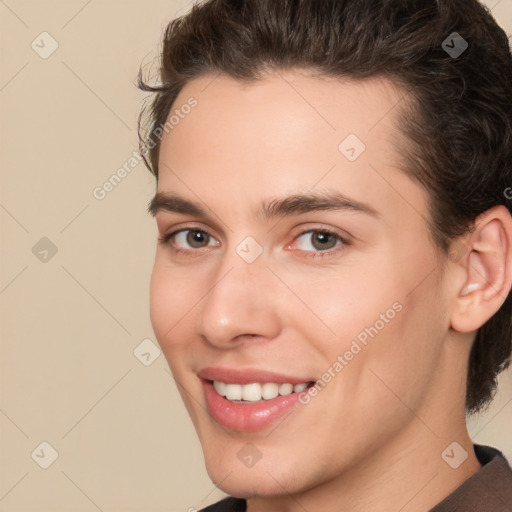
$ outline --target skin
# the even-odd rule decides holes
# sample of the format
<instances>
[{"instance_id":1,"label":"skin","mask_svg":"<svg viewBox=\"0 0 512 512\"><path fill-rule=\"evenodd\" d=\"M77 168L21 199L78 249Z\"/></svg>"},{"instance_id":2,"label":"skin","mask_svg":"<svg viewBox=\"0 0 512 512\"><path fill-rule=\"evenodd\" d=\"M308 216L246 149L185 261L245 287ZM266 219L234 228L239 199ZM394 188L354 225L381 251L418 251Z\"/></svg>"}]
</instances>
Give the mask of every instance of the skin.
<instances>
[{"instance_id":1,"label":"skin","mask_svg":"<svg viewBox=\"0 0 512 512\"><path fill-rule=\"evenodd\" d=\"M227 494L247 498L249 512L316 510L332 511L428 511L479 469L466 427L464 410L466 366L475 331L499 309L511 287L511 217L502 206L489 211L460 243L465 243L464 257L455 261L438 254L428 234L427 193L402 171L394 124L401 93L386 79L346 82L317 78L302 69L271 74L248 85L222 75L202 76L186 84L172 108L179 107L193 95L199 105L161 139L158 192L173 192L207 209L211 218L160 211L156 216L159 236L184 228L206 231L203 247L191 246L183 235L158 245L150 288L152 325L200 439L209 476ZM209 416L197 371L206 366L262 369L300 376L320 376L349 348L352 341L398 301L403 309L306 405L300 405L282 422L258 432L227 431ZM315 211L265 220L254 213L262 201L294 194L321 192L329 188L376 209L377 216L348 210ZM337 148L350 132L363 141L367 149L352 163ZM237 244L250 235L263 247L263 253L250 265L236 253ZM468 458L454 470L440 456L454 440L468 452ZM334 237L333 247L322 251L309 230L334 229L348 244ZM248 469L236 454L249 441L263 454L255 465Z\"/></svg>"}]
</instances>

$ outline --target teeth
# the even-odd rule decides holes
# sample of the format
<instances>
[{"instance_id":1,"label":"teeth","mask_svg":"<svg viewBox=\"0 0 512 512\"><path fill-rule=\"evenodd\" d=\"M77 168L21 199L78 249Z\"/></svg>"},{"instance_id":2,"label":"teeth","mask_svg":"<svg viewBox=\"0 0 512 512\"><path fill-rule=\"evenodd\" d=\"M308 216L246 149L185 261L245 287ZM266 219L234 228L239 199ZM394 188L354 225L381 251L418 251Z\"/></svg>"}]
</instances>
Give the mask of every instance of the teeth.
<instances>
[{"instance_id":1,"label":"teeth","mask_svg":"<svg viewBox=\"0 0 512 512\"><path fill-rule=\"evenodd\" d=\"M225 396L226 394L226 387L227 385L223 382L217 381L215 381L213 382L215 390L222 396Z\"/></svg>"},{"instance_id":2,"label":"teeth","mask_svg":"<svg viewBox=\"0 0 512 512\"><path fill-rule=\"evenodd\" d=\"M248 401L257 401L261 400L262 392L261 385L258 383L253 383L251 384L247 384L243 386L239 386L242 388L242 396L243 400Z\"/></svg>"},{"instance_id":3,"label":"teeth","mask_svg":"<svg viewBox=\"0 0 512 512\"><path fill-rule=\"evenodd\" d=\"M294 386L293 391L296 392L300 392L307 388L308 386L308 384L306 383L302 383Z\"/></svg>"},{"instance_id":4,"label":"teeth","mask_svg":"<svg viewBox=\"0 0 512 512\"><path fill-rule=\"evenodd\" d=\"M271 399L277 397L279 394L279 388L278 384L272 383L264 383L262 386L262 398L265 399Z\"/></svg>"},{"instance_id":5,"label":"teeth","mask_svg":"<svg viewBox=\"0 0 512 512\"><path fill-rule=\"evenodd\" d=\"M242 398L242 386L241 386L237 384L226 384L225 395L227 399L232 400L241 400Z\"/></svg>"},{"instance_id":6,"label":"teeth","mask_svg":"<svg viewBox=\"0 0 512 512\"><path fill-rule=\"evenodd\" d=\"M284 383L279 386L279 394L282 395L288 395L292 393L293 391L293 385L288 383Z\"/></svg>"},{"instance_id":7,"label":"teeth","mask_svg":"<svg viewBox=\"0 0 512 512\"><path fill-rule=\"evenodd\" d=\"M249 402L253 402L275 398L279 395L284 396L303 391L308 387L308 383L302 383L294 385L290 383L253 383L241 385L241 384L226 383L219 381L213 381L214 388L220 396L224 396L229 400L237 402L243 400Z\"/></svg>"}]
</instances>

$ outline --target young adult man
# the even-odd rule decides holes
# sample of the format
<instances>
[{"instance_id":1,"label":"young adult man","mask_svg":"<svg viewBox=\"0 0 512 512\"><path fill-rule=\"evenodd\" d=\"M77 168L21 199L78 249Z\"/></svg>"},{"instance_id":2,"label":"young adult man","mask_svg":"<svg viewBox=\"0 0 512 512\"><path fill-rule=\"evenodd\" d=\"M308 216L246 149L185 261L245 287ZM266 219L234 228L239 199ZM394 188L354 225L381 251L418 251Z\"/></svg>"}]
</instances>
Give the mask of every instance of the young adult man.
<instances>
[{"instance_id":1,"label":"young adult man","mask_svg":"<svg viewBox=\"0 0 512 512\"><path fill-rule=\"evenodd\" d=\"M170 23L163 42L160 85L152 87L140 81L141 88L155 92L148 130L142 141L148 165L157 179L157 192L148 209L156 218L160 235L151 282L151 322L203 446L207 470L214 483L232 497L205 510L290 511L512 511L512 472L505 458L495 448L473 445L466 428L466 413L480 410L492 397L498 373L508 364L511 351L512 219L506 190L512 183L512 63L507 36L477 0L386 1L382 0L212 0L195 5L189 14Z\"/></svg>"}]
</instances>

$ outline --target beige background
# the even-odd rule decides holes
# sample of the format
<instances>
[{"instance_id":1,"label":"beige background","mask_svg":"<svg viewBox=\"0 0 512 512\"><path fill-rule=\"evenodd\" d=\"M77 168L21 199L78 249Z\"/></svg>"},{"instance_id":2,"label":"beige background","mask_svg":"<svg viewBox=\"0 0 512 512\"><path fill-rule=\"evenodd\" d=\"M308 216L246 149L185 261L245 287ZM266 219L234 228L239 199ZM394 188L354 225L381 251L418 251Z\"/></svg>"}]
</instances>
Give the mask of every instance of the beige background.
<instances>
[{"instance_id":1,"label":"beige background","mask_svg":"<svg viewBox=\"0 0 512 512\"><path fill-rule=\"evenodd\" d=\"M201 449L162 355L146 367L133 351L147 338L155 342L149 318L149 281L156 238L156 225L145 211L156 184L141 162L101 201L93 193L137 151L136 120L143 96L134 85L139 63L150 62L157 55L161 34L169 20L187 10L191 2L172 0L80 0L52 1L0 0L0 132L2 185L0 191L1 252L0 281L1 333L0 380L0 511L105 511L175 512L201 508L224 496L210 481L204 468ZM489 412L469 421L470 430L476 441L498 446L512 462L512 371L502 377L501 390ZM489 0L488 4L508 34L512 33L512 0ZM58 453L58 458L46 470L39 466L51 460L51 449L39 444L46 440ZM52 40L41 32L47 31L59 46L46 60L40 56L51 49ZM45 237L52 241L58 253L46 253ZM157 356L154 346L143 360Z\"/></svg>"}]
</instances>

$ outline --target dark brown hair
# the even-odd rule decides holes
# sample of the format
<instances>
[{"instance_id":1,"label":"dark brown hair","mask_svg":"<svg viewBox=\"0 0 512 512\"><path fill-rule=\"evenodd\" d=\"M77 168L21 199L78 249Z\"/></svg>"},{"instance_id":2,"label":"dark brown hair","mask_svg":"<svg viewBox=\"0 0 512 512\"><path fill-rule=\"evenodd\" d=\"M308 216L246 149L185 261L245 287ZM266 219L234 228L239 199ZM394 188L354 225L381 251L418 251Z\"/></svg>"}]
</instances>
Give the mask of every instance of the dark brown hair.
<instances>
[{"instance_id":1,"label":"dark brown hair","mask_svg":"<svg viewBox=\"0 0 512 512\"><path fill-rule=\"evenodd\" d=\"M187 82L206 73L222 73L242 81L255 81L269 71L290 68L312 69L324 76L357 79L376 77L388 78L407 94L407 108L399 108L398 125L406 143L401 149L407 174L422 185L429 194L429 226L436 248L446 256L453 247L452 242L472 228L477 217L490 208L503 203L510 211L511 203L505 190L512 185L512 59L506 34L497 24L488 9L476 0L209 0L194 5L188 14L170 22L164 34L160 68L160 83L152 86L143 79L142 68L138 78L139 89L154 93L149 108L142 108L139 120L140 148L147 166L158 180L159 141L154 138L155 130L164 125L177 96ZM466 412L474 413L490 403L496 389L498 374L509 365L512 346L512 300L510 292L500 310L478 330L469 359L466 400ZM468 46L460 55L449 51L460 47L464 40Z\"/></svg>"}]
</instances>

